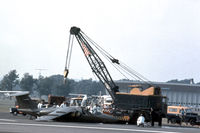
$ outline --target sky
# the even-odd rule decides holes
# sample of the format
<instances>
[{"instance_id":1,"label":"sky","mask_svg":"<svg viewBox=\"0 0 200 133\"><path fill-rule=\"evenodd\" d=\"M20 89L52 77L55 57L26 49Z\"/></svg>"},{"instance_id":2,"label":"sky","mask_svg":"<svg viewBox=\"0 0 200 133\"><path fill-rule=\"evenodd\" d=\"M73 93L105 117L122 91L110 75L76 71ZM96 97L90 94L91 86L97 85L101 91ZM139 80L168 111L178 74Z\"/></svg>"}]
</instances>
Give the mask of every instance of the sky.
<instances>
[{"instance_id":1,"label":"sky","mask_svg":"<svg viewBox=\"0 0 200 133\"><path fill-rule=\"evenodd\" d=\"M198 0L0 0L0 79L11 70L16 69L21 78L24 73L28 73L38 78L40 72L44 76L48 76L56 74L63 74L65 64L69 35L69 31L72 26L77 26L93 40L113 56L126 64L150 80L155 81L164 82L173 79L183 79L194 78L194 82L200 82L200 73L199 69L200 63L200 1ZM89 66L84 56L76 42L74 45L69 73L69 78L78 79L83 79L94 78ZM115 80L123 78L108 66L109 71ZM46 69L40 71L37 69Z\"/></svg>"}]
</instances>

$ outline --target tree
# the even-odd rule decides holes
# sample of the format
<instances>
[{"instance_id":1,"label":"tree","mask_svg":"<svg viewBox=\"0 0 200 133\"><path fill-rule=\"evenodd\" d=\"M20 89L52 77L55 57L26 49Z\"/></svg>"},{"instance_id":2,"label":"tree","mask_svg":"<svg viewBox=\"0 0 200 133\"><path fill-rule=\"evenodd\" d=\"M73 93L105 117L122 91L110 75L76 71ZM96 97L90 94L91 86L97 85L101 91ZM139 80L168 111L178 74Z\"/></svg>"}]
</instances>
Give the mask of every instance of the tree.
<instances>
[{"instance_id":1,"label":"tree","mask_svg":"<svg viewBox=\"0 0 200 133\"><path fill-rule=\"evenodd\" d=\"M72 89L73 89L71 85L72 84L71 81L68 81L68 84L64 84L58 85L56 88L56 92L55 90L56 94L56 95L61 96L68 96Z\"/></svg>"},{"instance_id":2,"label":"tree","mask_svg":"<svg viewBox=\"0 0 200 133\"><path fill-rule=\"evenodd\" d=\"M63 96L68 96L69 92L70 94L72 89L73 91L75 84L76 84L74 80L70 79L67 79L67 81L64 85L64 79L63 75L54 75L50 77L49 77L53 82L52 94L54 95Z\"/></svg>"},{"instance_id":3,"label":"tree","mask_svg":"<svg viewBox=\"0 0 200 133\"><path fill-rule=\"evenodd\" d=\"M41 95L47 95L51 94L53 83L52 79L51 79L47 77L45 78L40 78L38 81L38 91L41 97Z\"/></svg>"},{"instance_id":4,"label":"tree","mask_svg":"<svg viewBox=\"0 0 200 133\"><path fill-rule=\"evenodd\" d=\"M22 78L20 82L20 87L23 89L21 90L28 91L31 93L33 92L33 87L36 82L36 78L35 80L32 75L29 75L29 73L25 73L23 78Z\"/></svg>"},{"instance_id":5,"label":"tree","mask_svg":"<svg viewBox=\"0 0 200 133\"><path fill-rule=\"evenodd\" d=\"M12 91L13 90L13 86L14 88L18 83L19 82L18 79L18 75L16 70L13 70L11 71L3 77L3 78L0 85L1 90Z\"/></svg>"},{"instance_id":6,"label":"tree","mask_svg":"<svg viewBox=\"0 0 200 133\"><path fill-rule=\"evenodd\" d=\"M94 95L98 95L101 90L101 94L105 94L105 90L103 84L99 82L93 81L92 79L88 79L86 80L77 81L74 85L74 90L73 88L72 93L83 94Z\"/></svg>"}]
</instances>

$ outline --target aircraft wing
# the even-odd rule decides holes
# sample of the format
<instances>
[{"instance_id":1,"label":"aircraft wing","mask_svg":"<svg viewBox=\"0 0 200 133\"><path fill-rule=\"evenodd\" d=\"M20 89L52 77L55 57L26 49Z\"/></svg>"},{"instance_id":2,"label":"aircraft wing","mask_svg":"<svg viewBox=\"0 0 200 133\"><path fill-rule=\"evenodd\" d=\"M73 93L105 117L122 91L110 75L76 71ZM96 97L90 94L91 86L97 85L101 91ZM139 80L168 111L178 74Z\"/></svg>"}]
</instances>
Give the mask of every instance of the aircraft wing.
<instances>
[{"instance_id":1,"label":"aircraft wing","mask_svg":"<svg viewBox=\"0 0 200 133\"><path fill-rule=\"evenodd\" d=\"M0 91L0 93L2 93L6 95L7 96L17 96L28 95L29 93L29 91Z\"/></svg>"},{"instance_id":2,"label":"aircraft wing","mask_svg":"<svg viewBox=\"0 0 200 133\"><path fill-rule=\"evenodd\" d=\"M68 114L77 112L82 113L82 111L81 107L64 107L62 108L60 107L58 108L54 111L48 114L37 118L36 121L50 121L66 115L68 115Z\"/></svg>"},{"instance_id":3,"label":"aircraft wing","mask_svg":"<svg viewBox=\"0 0 200 133\"><path fill-rule=\"evenodd\" d=\"M51 120L58 121L70 121L87 122L95 122L112 123L116 123L121 121L117 118L111 115L106 114L98 112L99 113L93 114L87 111L84 110L83 111L81 107L65 107L63 108L59 108L52 112L48 114L37 118L36 120L39 121L53 121Z\"/></svg>"}]
</instances>

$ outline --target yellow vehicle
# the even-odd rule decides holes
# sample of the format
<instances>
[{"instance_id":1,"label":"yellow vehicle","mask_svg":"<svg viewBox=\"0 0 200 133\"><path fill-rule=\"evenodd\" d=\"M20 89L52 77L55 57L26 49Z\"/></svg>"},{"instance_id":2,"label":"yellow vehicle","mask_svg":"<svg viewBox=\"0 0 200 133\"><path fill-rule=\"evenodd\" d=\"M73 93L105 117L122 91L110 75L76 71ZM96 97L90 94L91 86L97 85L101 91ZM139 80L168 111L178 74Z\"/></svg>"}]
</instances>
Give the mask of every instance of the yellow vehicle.
<instances>
[{"instance_id":1,"label":"yellow vehicle","mask_svg":"<svg viewBox=\"0 0 200 133\"><path fill-rule=\"evenodd\" d=\"M184 112L188 112L192 109L191 108L182 106L168 106L167 110L167 114L170 114L181 115L181 111L183 108Z\"/></svg>"},{"instance_id":2,"label":"yellow vehicle","mask_svg":"<svg viewBox=\"0 0 200 133\"><path fill-rule=\"evenodd\" d=\"M182 116L184 116L187 112L191 112L192 110L193 109L188 107L182 106L168 106L167 110L167 114L168 124L170 122L174 124L176 123L180 123L182 122L181 118L182 120Z\"/></svg>"}]
</instances>

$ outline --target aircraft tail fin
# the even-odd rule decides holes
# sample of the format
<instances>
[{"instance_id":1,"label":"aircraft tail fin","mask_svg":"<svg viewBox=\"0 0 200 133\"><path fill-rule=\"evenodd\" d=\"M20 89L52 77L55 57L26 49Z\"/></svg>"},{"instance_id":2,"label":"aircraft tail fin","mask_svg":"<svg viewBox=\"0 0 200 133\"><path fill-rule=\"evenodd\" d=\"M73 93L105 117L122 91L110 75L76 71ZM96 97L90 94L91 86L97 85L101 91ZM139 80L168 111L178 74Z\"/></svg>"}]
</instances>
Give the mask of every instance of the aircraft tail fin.
<instances>
[{"instance_id":1,"label":"aircraft tail fin","mask_svg":"<svg viewBox=\"0 0 200 133\"><path fill-rule=\"evenodd\" d=\"M25 92L27 93L17 93L11 96L15 96L16 98L17 103L20 109L33 109L31 110L36 109L37 109L37 103L35 101L31 100L31 98L29 96L29 92Z\"/></svg>"}]
</instances>

